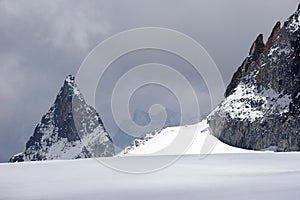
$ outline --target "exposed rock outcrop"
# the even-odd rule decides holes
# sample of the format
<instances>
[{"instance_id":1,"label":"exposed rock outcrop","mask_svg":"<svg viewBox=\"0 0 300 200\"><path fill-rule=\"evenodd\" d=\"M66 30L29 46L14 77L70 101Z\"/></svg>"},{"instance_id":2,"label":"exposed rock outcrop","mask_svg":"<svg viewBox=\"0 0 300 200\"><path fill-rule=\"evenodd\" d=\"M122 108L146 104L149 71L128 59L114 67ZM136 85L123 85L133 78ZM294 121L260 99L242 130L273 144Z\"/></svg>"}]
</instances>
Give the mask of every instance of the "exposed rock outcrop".
<instances>
[{"instance_id":1,"label":"exposed rock outcrop","mask_svg":"<svg viewBox=\"0 0 300 200\"><path fill-rule=\"evenodd\" d=\"M208 122L213 133L222 141L231 145L243 148L256 150L276 147L277 151L300 151L300 145L300 58L300 5L297 11L285 22L280 29L280 22L277 22L265 46L262 40L262 35L259 35L251 47L249 55L235 73L225 93L225 99L212 113L208 118Z\"/></svg>"},{"instance_id":2,"label":"exposed rock outcrop","mask_svg":"<svg viewBox=\"0 0 300 200\"><path fill-rule=\"evenodd\" d=\"M277 37L280 30L281 23L278 21L274 27L270 35L264 48L264 51L268 51L274 42Z\"/></svg>"},{"instance_id":3,"label":"exposed rock outcrop","mask_svg":"<svg viewBox=\"0 0 300 200\"><path fill-rule=\"evenodd\" d=\"M42 118L40 123L36 127L33 134L27 142L25 151L12 157L9 162L33 161L40 160L65 159L88 158L92 157L113 156L114 154L114 149L110 135L106 132L102 122L98 114L94 108L86 104L83 97L76 84L73 76L69 75L64 82L63 86L59 92L54 103L46 114Z\"/></svg>"},{"instance_id":4,"label":"exposed rock outcrop","mask_svg":"<svg viewBox=\"0 0 300 200\"><path fill-rule=\"evenodd\" d=\"M263 35L261 34L259 34L256 39L253 43L250 49L248 57L246 57L242 64L234 74L232 79L227 88L225 93L225 97L227 97L231 94L232 94L234 90L240 82L243 77L249 73L249 71L253 70L254 65L251 64L253 63L257 63L258 61L259 55L264 51L265 47L265 45L263 41Z\"/></svg>"}]
</instances>

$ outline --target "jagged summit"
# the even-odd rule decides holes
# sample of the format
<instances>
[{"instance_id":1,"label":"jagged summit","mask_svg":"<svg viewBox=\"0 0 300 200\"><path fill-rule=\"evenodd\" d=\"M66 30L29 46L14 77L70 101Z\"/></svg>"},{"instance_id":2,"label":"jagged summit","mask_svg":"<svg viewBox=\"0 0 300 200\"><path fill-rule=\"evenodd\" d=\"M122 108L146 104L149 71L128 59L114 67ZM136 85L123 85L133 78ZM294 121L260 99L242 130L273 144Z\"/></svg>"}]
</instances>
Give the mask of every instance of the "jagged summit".
<instances>
[{"instance_id":1,"label":"jagged summit","mask_svg":"<svg viewBox=\"0 0 300 200\"><path fill-rule=\"evenodd\" d=\"M257 59L260 53L262 53L264 49L265 45L263 41L263 34L259 34L256 39L253 43L251 47L249 52L249 56L253 56Z\"/></svg>"},{"instance_id":2,"label":"jagged summit","mask_svg":"<svg viewBox=\"0 0 300 200\"><path fill-rule=\"evenodd\" d=\"M273 28L273 29L268 39L264 48L264 52L268 51L274 42L274 41L277 37L280 30L281 25L280 21L277 21L277 22Z\"/></svg>"},{"instance_id":3,"label":"jagged summit","mask_svg":"<svg viewBox=\"0 0 300 200\"><path fill-rule=\"evenodd\" d=\"M72 75L67 75L65 79L66 84L67 83L70 83L75 84L75 77Z\"/></svg>"},{"instance_id":4,"label":"jagged summit","mask_svg":"<svg viewBox=\"0 0 300 200\"><path fill-rule=\"evenodd\" d=\"M259 34L256 39L253 43L250 49L249 54L245 59L242 64L234 74L231 81L228 86L225 92L225 97L228 97L231 93L232 95L233 91L237 86L240 82L243 77L247 75L250 71L252 71L255 66L259 65L259 58L261 54L267 52L270 48L274 42L274 41L277 37L280 30L281 23L278 21L275 25L265 45L263 39L263 34Z\"/></svg>"},{"instance_id":5,"label":"jagged summit","mask_svg":"<svg viewBox=\"0 0 300 200\"><path fill-rule=\"evenodd\" d=\"M12 157L9 162L60 159L65 159L86 158L93 157L110 156L114 155L114 150L111 138L108 133L107 133L99 116L95 109L85 103L84 99L75 82L75 77L69 74L65 79L64 83L57 96L54 103L46 114L42 117L41 121L36 127L33 134L27 142L25 151Z\"/></svg>"},{"instance_id":6,"label":"jagged summit","mask_svg":"<svg viewBox=\"0 0 300 200\"><path fill-rule=\"evenodd\" d=\"M300 11L298 6L298 10L285 21L282 27L280 22L276 23L265 45L263 42L263 36L259 35L253 44L248 55L242 64L234 74L232 80L228 86L225 93L225 99L212 113L208 118L209 125L215 135L222 141L231 145L248 149L263 149L271 147L277 149L277 151L300 151L300 145L300 60Z\"/></svg>"}]
</instances>

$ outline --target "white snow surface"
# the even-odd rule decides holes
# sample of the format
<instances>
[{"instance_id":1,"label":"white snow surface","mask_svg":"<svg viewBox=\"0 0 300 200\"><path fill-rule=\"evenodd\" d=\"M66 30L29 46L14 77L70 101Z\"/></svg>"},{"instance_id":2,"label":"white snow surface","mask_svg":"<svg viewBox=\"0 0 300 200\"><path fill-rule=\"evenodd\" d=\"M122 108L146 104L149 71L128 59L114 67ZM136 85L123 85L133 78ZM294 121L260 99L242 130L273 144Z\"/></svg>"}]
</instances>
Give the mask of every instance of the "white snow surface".
<instances>
[{"instance_id":1,"label":"white snow surface","mask_svg":"<svg viewBox=\"0 0 300 200\"><path fill-rule=\"evenodd\" d=\"M206 154L211 153L215 154L222 153L258 153L255 151L247 150L230 146L220 141L210 133L208 124L206 120L204 120L199 123L193 125L189 125L177 127L169 127L157 132L156 131L152 137L148 135L143 139L138 139L132 143L135 144L126 148L117 155L120 156L127 156L150 155L171 155L194 154Z\"/></svg>"},{"instance_id":2,"label":"white snow surface","mask_svg":"<svg viewBox=\"0 0 300 200\"><path fill-rule=\"evenodd\" d=\"M157 199L190 199L208 199L212 200L217 199L243 200L252 199L258 200L262 199L283 200L281 199L298 200L300 195L300 153L262 153L260 154L214 154L201 159L197 155L183 156L172 165L159 171L145 174L131 174L118 172L102 165L99 161L92 159L85 159L62 161L44 161L0 164L0 199L7 200L78 200L121 199L125 200L138 199L150 200ZM101 158L103 160L121 164L127 162L135 166L151 164L161 157L168 156L141 156L137 157L125 157Z\"/></svg>"}]
</instances>

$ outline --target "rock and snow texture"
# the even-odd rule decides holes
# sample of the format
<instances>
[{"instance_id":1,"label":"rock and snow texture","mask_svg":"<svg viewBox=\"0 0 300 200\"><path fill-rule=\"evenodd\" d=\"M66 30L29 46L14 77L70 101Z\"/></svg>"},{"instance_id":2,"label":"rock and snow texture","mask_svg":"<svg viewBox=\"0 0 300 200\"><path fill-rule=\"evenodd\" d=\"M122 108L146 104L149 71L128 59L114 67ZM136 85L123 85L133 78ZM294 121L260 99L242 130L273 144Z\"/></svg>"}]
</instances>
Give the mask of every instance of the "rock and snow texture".
<instances>
[{"instance_id":1,"label":"rock and snow texture","mask_svg":"<svg viewBox=\"0 0 300 200\"><path fill-rule=\"evenodd\" d=\"M216 147L211 149L211 153L239 151L241 149L236 149L224 144L251 150L295 151L300 151L300 36L300 5L298 10L284 23L282 29L280 22L276 23L265 45L262 34L259 35L253 44L250 49L249 55L235 73L225 93L225 98L215 110L208 116L207 120L200 123L192 130L184 130L192 126L167 128L147 135L144 139L137 139L120 154L150 154L169 155L184 152L173 148L168 148L168 152L164 148L170 145L172 140L177 137L176 134L181 132L191 138L190 134L194 134L194 140L189 148L184 151L187 154L198 154L209 149L211 141L216 141ZM205 126L209 127L205 131L201 131ZM222 141L216 140L215 136ZM212 133L215 137L211 136Z\"/></svg>"},{"instance_id":2,"label":"rock and snow texture","mask_svg":"<svg viewBox=\"0 0 300 200\"><path fill-rule=\"evenodd\" d=\"M208 118L208 122L212 131L221 141L234 146L243 148L256 150L270 148L280 151L300 151L300 45L300 5L297 11L285 22L281 28L280 22L277 22L265 45L261 34L257 37L250 50L249 55L235 73L230 84L228 86L225 95L225 100L212 112Z\"/></svg>"},{"instance_id":3,"label":"rock and snow texture","mask_svg":"<svg viewBox=\"0 0 300 200\"><path fill-rule=\"evenodd\" d=\"M233 148L223 143L237 147L254 150L269 149L280 151L300 151L300 145L300 28L300 5L297 10L282 26L278 21L265 45L263 41L263 34L259 35L251 47L249 55L235 73L225 93L225 100L208 116L207 120L196 125L166 128L148 135L143 139L135 139L131 146L127 147L121 154L128 154L133 153L138 154L169 155L186 153L187 154L197 154L211 150L212 153L225 152L244 151L237 148ZM68 76L53 105L37 126L32 137L27 142L25 151L12 157L9 161L13 162L31 160L66 159L110 156L114 155L114 149L111 138L105 130L100 118L95 109L86 104L74 81L74 77ZM143 114L135 120L142 125L149 121L148 116ZM130 141L133 137L128 137L126 141ZM209 148L213 142L215 148ZM207 126L206 131L201 128ZM218 141L215 136L223 142Z\"/></svg>"},{"instance_id":4,"label":"rock and snow texture","mask_svg":"<svg viewBox=\"0 0 300 200\"><path fill-rule=\"evenodd\" d=\"M192 154L196 154L201 155L205 154L232 153L253 153L254 151L242 149L230 146L220 141L210 133L210 129L205 119L199 123L193 125L189 125L176 127L170 127L148 134L142 139L136 139L132 142L130 146L126 147L118 156L130 156L153 155L171 155ZM188 140L185 141L184 142L183 138Z\"/></svg>"},{"instance_id":5,"label":"rock and snow texture","mask_svg":"<svg viewBox=\"0 0 300 200\"><path fill-rule=\"evenodd\" d=\"M85 103L84 99L75 82L74 77L69 75L64 82L63 86L59 92L54 103L46 114L42 118L40 123L36 127L33 135L26 144L26 150L23 152L13 156L10 160L10 162L32 161L41 160L64 159L89 158L91 157L114 156L114 149L111 138L106 131L100 118L95 109Z\"/></svg>"}]
</instances>

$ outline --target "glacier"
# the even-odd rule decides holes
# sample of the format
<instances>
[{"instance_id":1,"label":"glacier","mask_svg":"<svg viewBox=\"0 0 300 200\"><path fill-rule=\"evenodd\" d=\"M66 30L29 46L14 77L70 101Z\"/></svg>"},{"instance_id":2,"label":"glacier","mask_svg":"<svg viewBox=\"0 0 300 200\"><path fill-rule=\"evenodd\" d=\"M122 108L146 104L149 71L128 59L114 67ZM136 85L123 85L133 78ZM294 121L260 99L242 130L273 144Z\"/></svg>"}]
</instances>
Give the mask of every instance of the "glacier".
<instances>
[{"instance_id":1,"label":"glacier","mask_svg":"<svg viewBox=\"0 0 300 200\"><path fill-rule=\"evenodd\" d=\"M106 199L143 199L147 200L160 199L222 199L235 200L246 199L298 200L300 195L300 153L274 153L267 152L258 154L249 153L243 154L213 154L201 159L196 155L183 156L171 166L152 173L138 174L121 173L101 164L98 160L92 158L72 160L56 160L16 163L0 163L0 199L11 200L31 200L35 199L52 200L68 199L77 200L87 199L91 200ZM161 157L173 157L171 156L132 156L124 157L100 158L103 160L121 164L129 163L135 166L142 164L146 165L155 162Z\"/></svg>"}]
</instances>

